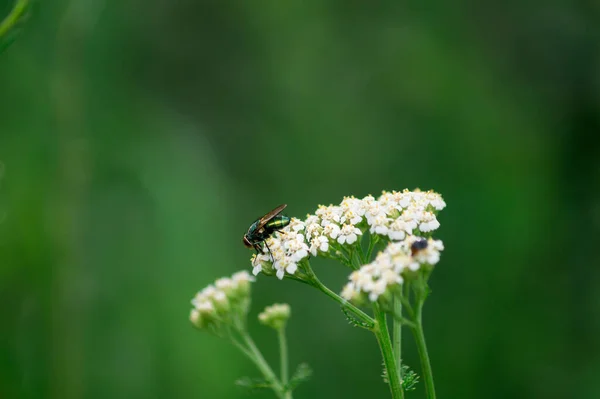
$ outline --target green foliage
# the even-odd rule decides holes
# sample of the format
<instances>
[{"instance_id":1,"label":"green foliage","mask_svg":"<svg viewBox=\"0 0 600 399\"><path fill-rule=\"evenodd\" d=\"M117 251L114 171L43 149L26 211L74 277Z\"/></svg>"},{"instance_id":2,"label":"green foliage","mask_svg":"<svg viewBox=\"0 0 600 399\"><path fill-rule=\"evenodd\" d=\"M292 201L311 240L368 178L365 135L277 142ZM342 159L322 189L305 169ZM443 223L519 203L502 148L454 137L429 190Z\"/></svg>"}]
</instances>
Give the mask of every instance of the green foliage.
<instances>
[{"instance_id":1,"label":"green foliage","mask_svg":"<svg viewBox=\"0 0 600 399\"><path fill-rule=\"evenodd\" d=\"M359 327L365 329L370 330L374 327L373 323L367 323L369 322L359 320L355 317L352 314L346 307L342 306L341 305L341 310L345 316L348 322L355 327Z\"/></svg>"},{"instance_id":2,"label":"green foliage","mask_svg":"<svg viewBox=\"0 0 600 399\"><path fill-rule=\"evenodd\" d=\"M0 54L13 43L21 32L24 24L28 19L30 15L31 3L29 0L15 0L14 5L10 12L5 16L3 20L0 20Z\"/></svg>"},{"instance_id":3,"label":"green foliage","mask_svg":"<svg viewBox=\"0 0 600 399\"><path fill-rule=\"evenodd\" d=\"M241 388L248 393L255 393L259 391L264 390L272 389L273 385L266 380L261 378L242 377L235 381L235 385Z\"/></svg>"},{"instance_id":4,"label":"green foliage","mask_svg":"<svg viewBox=\"0 0 600 399\"><path fill-rule=\"evenodd\" d=\"M408 366L404 364L401 366L402 386L405 391L412 391L416 389L416 385L420 377Z\"/></svg>"},{"instance_id":5,"label":"green foliage","mask_svg":"<svg viewBox=\"0 0 600 399\"><path fill-rule=\"evenodd\" d=\"M370 2L215 2L158 0L149 2L104 1L73 15L73 25L63 25L68 1L39 1L15 44L0 55L0 160L6 167L1 190L0 263L0 398L239 398L231 380L249 373L238 352L215 339L202 339L185 319L189 296L209 280L250 266L240 238L259 210L287 202L291 215L302 215L345 194L367 195L386 187L436 187L451 205L443 216L440 235L449 249L429 283L436 293L428 299L424 321L440 398L599 398L600 355L594 349L599 335L600 252L593 250L600 234L598 221L600 130L597 90L600 70L597 48L600 27L597 6L564 0L540 7L526 2L431 2L424 6L384 1L375 8ZM377 368L376 346L363 330L349 328L334 305L326 306L303 287L262 281L254 301L257 309L275 301L288 301L295 309L295 325L315 325L309 331L289 328L289 341L314 346L305 359L316 369L312 383L301 385L298 397L386 398L388 393L377 372L368 373L356 364ZM313 265L332 289L344 284L335 263L325 258ZM1 19L9 14L13 1L0 1ZM416 364L416 352L405 352L408 364ZM334 378L319 370L335 370Z\"/></svg>"},{"instance_id":6,"label":"green foliage","mask_svg":"<svg viewBox=\"0 0 600 399\"><path fill-rule=\"evenodd\" d=\"M295 371L292 375L286 387L286 390L292 391L298 387L298 385L307 381L311 378L313 371L307 363L302 363L298 365Z\"/></svg>"}]
</instances>

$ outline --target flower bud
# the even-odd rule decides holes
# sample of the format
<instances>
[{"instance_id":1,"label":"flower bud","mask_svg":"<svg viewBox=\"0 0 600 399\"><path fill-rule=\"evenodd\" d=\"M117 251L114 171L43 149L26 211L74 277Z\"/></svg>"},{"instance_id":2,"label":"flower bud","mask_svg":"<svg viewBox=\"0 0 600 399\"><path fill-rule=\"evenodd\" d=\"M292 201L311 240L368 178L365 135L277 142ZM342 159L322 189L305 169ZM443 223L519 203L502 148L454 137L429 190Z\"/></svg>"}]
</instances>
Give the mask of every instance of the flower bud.
<instances>
[{"instance_id":1,"label":"flower bud","mask_svg":"<svg viewBox=\"0 0 600 399\"><path fill-rule=\"evenodd\" d=\"M196 309L195 308L191 309L190 315L189 317L190 321L196 328L201 329L206 326L205 325L205 321L202 317L200 312Z\"/></svg>"},{"instance_id":2,"label":"flower bud","mask_svg":"<svg viewBox=\"0 0 600 399\"><path fill-rule=\"evenodd\" d=\"M215 286L217 289L222 291L226 296L231 297L235 289L235 285L232 279L228 278L220 278L215 281Z\"/></svg>"},{"instance_id":3,"label":"flower bud","mask_svg":"<svg viewBox=\"0 0 600 399\"><path fill-rule=\"evenodd\" d=\"M215 321L214 317L215 313L215 309L212 302L208 300L203 300L205 301L195 302L195 307L191 310L190 315L190 320L194 326L200 329L206 328L208 324Z\"/></svg>"},{"instance_id":4,"label":"flower bud","mask_svg":"<svg viewBox=\"0 0 600 399\"><path fill-rule=\"evenodd\" d=\"M236 294L242 296L249 296L251 289L251 285L250 283L255 281L255 278L246 271L244 270L233 274L232 279Z\"/></svg>"},{"instance_id":5,"label":"flower bud","mask_svg":"<svg viewBox=\"0 0 600 399\"><path fill-rule=\"evenodd\" d=\"M218 291L214 292L211 297L212 303L217 311L217 312L222 313L220 314L226 313L230 310L230 306L228 298L224 291Z\"/></svg>"},{"instance_id":6,"label":"flower bud","mask_svg":"<svg viewBox=\"0 0 600 399\"><path fill-rule=\"evenodd\" d=\"M291 310L289 304L274 304L270 306L267 306L263 312L259 314L258 318L261 323L272 328L276 330L282 329L285 325L290 316Z\"/></svg>"}]
</instances>

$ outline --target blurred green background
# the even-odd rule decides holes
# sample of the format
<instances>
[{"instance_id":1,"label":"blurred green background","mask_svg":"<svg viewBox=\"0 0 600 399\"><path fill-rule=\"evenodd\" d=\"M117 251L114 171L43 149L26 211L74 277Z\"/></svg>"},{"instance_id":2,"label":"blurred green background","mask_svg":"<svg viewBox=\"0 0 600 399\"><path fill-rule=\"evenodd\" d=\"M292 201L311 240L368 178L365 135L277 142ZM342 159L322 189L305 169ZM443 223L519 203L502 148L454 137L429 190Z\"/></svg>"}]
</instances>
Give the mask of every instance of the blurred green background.
<instances>
[{"instance_id":1,"label":"blurred green background","mask_svg":"<svg viewBox=\"0 0 600 399\"><path fill-rule=\"evenodd\" d=\"M252 365L224 341L194 330L187 320L193 294L217 278L248 267L251 252L242 246L242 235L253 220L279 203L288 203L287 215L301 217L321 204L338 203L343 196L419 187L441 192L449 206L441 213L439 234L447 248L431 280L433 293L426 305L425 326L439 398L600 398L600 7L598 3L561 0L526 2L193 1L68 1L36 2L20 36L0 57L0 264L0 398L247 398L232 382L242 375L258 376ZM303 285L262 277L254 286L254 314L272 302L289 302L294 312L288 329L292 363L307 362L314 368L314 378L296 391L296 398L386 398L389 390L381 381L381 359L373 335L350 326L334 303ZM317 259L312 266L334 290L340 291L349 273L337 264ZM270 361L277 358L275 335L253 321L251 330ZM414 345L406 340L406 361L419 371ZM6 15L13 1L0 0L0 15ZM422 384L408 398L424 397ZM270 391L254 397L272 398Z\"/></svg>"}]
</instances>

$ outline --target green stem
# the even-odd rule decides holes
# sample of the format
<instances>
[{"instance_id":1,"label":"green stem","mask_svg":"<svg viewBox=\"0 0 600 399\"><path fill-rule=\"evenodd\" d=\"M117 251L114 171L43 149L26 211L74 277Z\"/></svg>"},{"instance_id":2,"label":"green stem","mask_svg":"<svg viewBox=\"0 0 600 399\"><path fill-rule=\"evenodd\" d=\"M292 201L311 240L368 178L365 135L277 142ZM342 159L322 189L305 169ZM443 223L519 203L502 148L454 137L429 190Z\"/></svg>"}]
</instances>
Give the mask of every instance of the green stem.
<instances>
[{"instance_id":1,"label":"green stem","mask_svg":"<svg viewBox=\"0 0 600 399\"><path fill-rule=\"evenodd\" d=\"M427 349L423 330L421 312L422 314L423 300L419 300L416 311L415 325L412 329L415 339L422 367L423 378L425 385L427 399L435 399L436 397L432 369Z\"/></svg>"},{"instance_id":2,"label":"green stem","mask_svg":"<svg viewBox=\"0 0 600 399\"><path fill-rule=\"evenodd\" d=\"M272 386L275 393L280 399L286 399L290 398L284 393L284 388L281 382L277 378L275 374L264 358L252 339L246 331L240 331L243 340L247 347L245 352L250 359L254 362L265 378Z\"/></svg>"},{"instance_id":3,"label":"green stem","mask_svg":"<svg viewBox=\"0 0 600 399\"><path fill-rule=\"evenodd\" d=\"M376 326L374 330L383 358L387 373L392 399L399 399L404 398L404 395L395 358L394 353L387 326L386 315L381 309L379 305L376 302L373 306L376 322Z\"/></svg>"},{"instance_id":4,"label":"green stem","mask_svg":"<svg viewBox=\"0 0 600 399\"><path fill-rule=\"evenodd\" d=\"M345 299L338 295L327 287L315 276L313 276L313 285L325 294L331 298L339 304L344 308L348 310L362 322L369 326L371 330L375 324L375 320L367 314L355 306Z\"/></svg>"},{"instance_id":5,"label":"green stem","mask_svg":"<svg viewBox=\"0 0 600 399\"><path fill-rule=\"evenodd\" d=\"M312 269L308 260L305 264L306 273L310 281L306 283L318 289L349 311L360 321L366 325L371 330L375 324L375 320L357 307L331 290L320 281Z\"/></svg>"},{"instance_id":6,"label":"green stem","mask_svg":"<svg viewBox=\"0 0 600 399\"><path fill-rule=\"evenodd\" d=\"M394 355L396 362L398 377L402 383L403 378L402 373L402 349L401 345L402 339L402 302L400 298L402 296L402 292L394 294L394 302L393 306L394 310L393 325L393 345ZM404 397L403 390L401 397Z\"/></svg>"},{"instance_id":7,"label":"green stem","mask_svg":"<svg viewBox=\"0 0 600 399\"><path fill-rule=\"evenodd\" d=\"M353 247L352 251L348 251L345 247L336 243L335 243L330 244L330 245L332 249L338 252L341 256L336 258L338 260L345 265L355 270L357 270L356 269L352 262L355 251Z\"/></svg>"},{"instance_id":8,"label":"green stem","mask_svg":"<svg viewBox=\"0 0 600 399\"><path fill-rule=\"evenodd\" d=\"M281 383L285 388L288 382L288 358L287 343L285 333L285 326L277 330L280 349L280 373ZM285 390L285 399L292 399L292 392L289 390Z\"/></svg>"},{"instance_id":9,"label":"green stem","mask_svg":"<svg viewBox=\"0 0 600 399\"><path fill-rule=\"evenodd\" d=\"M378 240L378 237L376 236L371 235L370 238L369 244L366 256L367 262L371 260L372 252Z\"/></svg>"},{"instance_id":10,"label":"green stem","mask_svg":"<svg viewBox=\"0 0 600 399\"><path fill-rule=\"evenodd\" d=\"M29 0L17 0L14 4L13 8L0 24L0 38L4 36L8 32L16 25L25 12L28 6Z\"/></svg>"}]
</instances>

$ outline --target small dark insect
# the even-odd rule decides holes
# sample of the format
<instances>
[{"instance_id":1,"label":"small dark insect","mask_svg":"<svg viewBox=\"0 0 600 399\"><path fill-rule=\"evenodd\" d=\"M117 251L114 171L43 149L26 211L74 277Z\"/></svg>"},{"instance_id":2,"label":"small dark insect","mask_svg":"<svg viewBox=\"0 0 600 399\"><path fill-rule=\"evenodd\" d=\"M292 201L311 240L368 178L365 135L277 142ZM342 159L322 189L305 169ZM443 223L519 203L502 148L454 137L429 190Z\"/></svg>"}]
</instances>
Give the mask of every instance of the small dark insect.
<instances>
[{"instance_id":1,"label":"small dark insect","mask_svg":"<svg viewBox=\"0 0 600 399\"><path fill-rule=\"evenodd\" d=\"M425 239L419 239L411 244L411 256L413 256L420 251L427 248L429 242Z\"/></svg>"},{"instance_id":2,"label":"small dark insect","mask_svg":"<svg viewBox=\"0 0 600 399\"><path fill-rule=\"evenodd\" d=\"M271 251L265 240L273 233L282 229L289 224L291 220L288 216L278 215L286 208L287 204L282 204L255 221L251 225L243 238L243 242L246 247L256 249L257 255L261 253L263 243L267 247L272 259L273 257Z\"/></svg>"}]
</instances>

